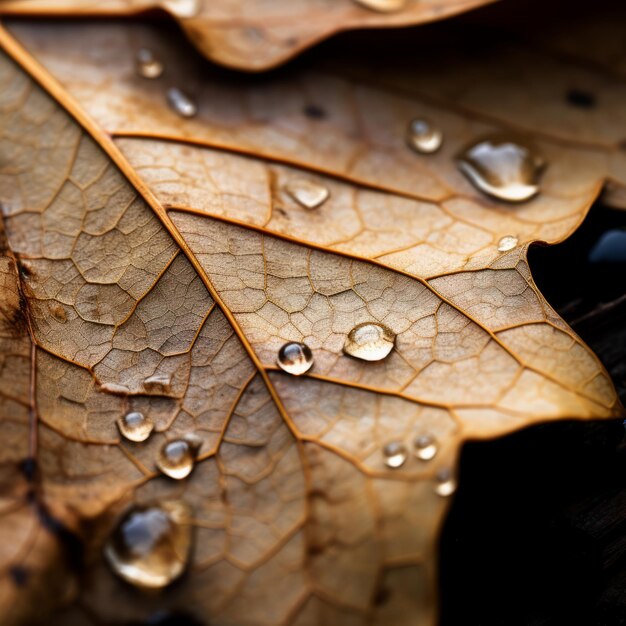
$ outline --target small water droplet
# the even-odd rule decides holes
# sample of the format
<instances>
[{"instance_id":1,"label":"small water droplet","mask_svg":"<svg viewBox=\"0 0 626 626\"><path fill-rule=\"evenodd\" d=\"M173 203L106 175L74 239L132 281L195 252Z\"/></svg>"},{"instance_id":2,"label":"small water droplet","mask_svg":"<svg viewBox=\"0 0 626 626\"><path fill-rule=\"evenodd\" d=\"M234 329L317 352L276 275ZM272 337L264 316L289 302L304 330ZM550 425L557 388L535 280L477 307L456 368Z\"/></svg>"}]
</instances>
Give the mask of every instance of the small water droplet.
<instances>
[{"instance_id":1,"label":"small water droplet","mask_svg":"<svg viewBox=\"0 0 626 626\"><path fill-rule=\"evenodd\" d=\"M415 438L414 443L414 455L418 458L425 461L433 459L436 455L438 451L438 447L437 442L434 436L429 434L421 435Z\"/></svg>"},{"instance_id":2,"label":"small water droplet","mask_svg":"<svg viewBox=\"0 0 626 626\"><path fill-rule=\"evenodd\" d=\"M186 478L194 468L197 453L197 449L193 441L183 438L166 442L161 449L156 463L159 470L164 474L174 479L179 480Z\"/></svg>"},{"instance_id":3,"label":"small water droplet","mask_svg":"<svg viewBox=\"0 0 626 626\"><path fill-rule=\"evenodd\" d=\"M405 7L406 3L406 0L355 0L356 3L368 9L380 12L391 12L398 11Z\"/></svg>"},{"instance_id":4,"label":"small water droplet","mask_svg":"<svg viewBox=\"0 0 626 626\"><path fill-rule=\"evenodd\" d=\"M447 497L451 495L456 491L457 485L456 481L450 470L446 469L437 472L436 481L435 492L442 497Z\"/></svg>"},{"instance_id":5,"label":"small water droplet","mask_svg":"<svg viewBox=\"0 0 626 626\"><path fill-rule=\"evenodd\" d=\"M510 202L521 202L531 199L539 192L538 182L546 162L529 147L516 140L512 140L505 137L493 137L474 144L465 150L457 159L458 167L477 188L495 198Z\"/></svg>"},{"instance_id":6,"label":"small water droplet","mask_svg":"<svg viewBox=\"0 0 626 626\"><path fill-rule=\"evenodd\" d=\"M171 390L171 377L168 375L160 374L156 374L145 379L143 383L143 387L146 392L167 393Z\"/></svg>"},{"instance_id":7,"label":"small water droplet","mask_svg":"<svg viewBox=\"0 0 626 626\"><path fill-rule=\"evenodd\" d=\"M104 550L105 556L114 572L126 581L138 587L151 588L162 588L171 583L182 574L188 562L190 553L192 528L186 521L190 516L188 507L183 502L166 502L153 506L136 506L123 516L106 543Z\"/></svg>"},{"instance_id":8,"label":"small water droplet","mask_svg":"<svg viewBox=\"0 0 626 626\"><path fill-rule=\"evenodd\" d=\"M406 137L408 145L417 152L423 154L430 154L436 152L441 147L443 140L443 135L442 131L432 125L428 120L422 119L413 119L408 126Z\"/></svg>"},{"instance_id":9,"label":"small water droplet","mask_svg":"<svg viewBox=\"0 0 626 626\"><path fill-rule=\"evenodd\" d=\"M367 361L378 361L387 357L393 348L395 343L395 335L390 329L378 323L367 322L358 325L351 330L347 337L343 348L345 353L350 356Z\"/></svg>"},{"instance_id":10,"label":"small water droplet","mask_svg":"<svg viewBox=\"0 0 626 626\"><path fill-rule=\"evenodd\" d=\"M163 8L169 11L176 16L180 18L188 18L195 17L199 12L200 6L198 0L162 0L162 4Z\"/></svg>"},{"instance_id":11,"label":"small water droplet","mask_svg":"<svg viewBox=\"0 0 626 626\"><path fill-rule=\"evenodd\" d=\"M518 236L508 235L501 238L498 243L498 251L503 252L509 251L515 248L518 244Z\"/></svg>"},{"instance_id":12,"label":"small water droplet","mask_svg":"<svg viewBox=\"0 0 626 626\"><path fill-rule=\"evenodd\" d=\"M290 374L298 376L303 374L309 370L313 364L313 355L311 350L306 344L297 342L290 342L283 345L279 351L277 361L278 366L284 371Z\"/></svg>"},{"instance_id":13,"label":"small water droplet","mask_svg":"<svg viewBox=\"0 0 626 626\"><path fill-rule=\"evenodd\" d=\"M135 442L143 442L149 437L153 430L154 425L150 419L140 412L133 411L128 413L117 420L117 425L120 432L126 439Z\"/></svg>"},{"instance_id":14,"label":"small water droplet","mask_svg":"<svg viewBox=\"0 0 626 626\"><path fill-rule=\"evenodd\" d=\"M127 387L116 383L110 382L103 382L100 386L100 390L115 394L125 394L129 391Z\"/></svg>"},{"instance_id":15,"label":"small water droplet","mask_svg":"<svg viewBox=\"0 0 626 626\"><path fill-rule=\"evenodd\" d=\"M137 71L143 78L154 79L160 77L163 73L164 69L164 65L154 54L149 48L142 48L137 51L136 60Z\"/></svg>"},{"instance_id":16,"label":"small water droplet","mask_svg":"<svg viewBox=\"0 0 626 626\"><path fill-rule=\"evenodd\" d=\"M167 99L172 109L181 116L187 118L194 117L197 113L197 105L189 96L179 89L174 87L169 89L167 93Z\"/></svg>"},{"instance_id":17,"label":"small water droplet","mask_svg":"<svg viewBox=\"0 0 626 626\"><path fill-rule=\"evenodd\" d=\"M384 463L391 468L399 468L407 461L408 453L406 446L400 442L390 442L384 446L383 451Z\"/></svg>"},{"instance_id":18,"label":"small water droplet","mask_svg":"<svg viewBox=\"0 0 626 626\"><path fill-rule=\"evenodd\" d=\"M328 188L316 182L301 178L297 178L287 183L284 188L287 193L297 202L306 209L313 209L319 207L329 198L330 194Z\"/></svg>"}]
</instances>

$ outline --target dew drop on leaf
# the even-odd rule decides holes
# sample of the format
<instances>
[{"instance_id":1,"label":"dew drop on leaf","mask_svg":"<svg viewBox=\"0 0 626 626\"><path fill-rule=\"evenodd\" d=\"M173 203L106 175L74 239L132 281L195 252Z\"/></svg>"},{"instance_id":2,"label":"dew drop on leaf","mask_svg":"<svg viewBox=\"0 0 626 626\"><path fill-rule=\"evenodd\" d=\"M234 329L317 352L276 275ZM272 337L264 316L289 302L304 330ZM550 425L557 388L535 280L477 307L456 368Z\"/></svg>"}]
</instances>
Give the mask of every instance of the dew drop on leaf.
<instances>
[{"instance_id":1,"label":"dew drop on leaf","mask_svg":"<svg viewBox=\"0 0 626 626\"><path fill-rule=\"evenodd\" d=\"M278 366L284 371L290 374L297 376L301 375L308 371L313 366L313 355L311 350L306 344L298 342L290 342L283 345L279 351L277 361Z\"/></svg>"},{"instance_id":2,"label":"dew drop on leaf","mask_svg":"<svg viewBox=\"0 0 626 626\"><path fill-rule=\"evenodd\" d=\"M164 474L174 479L179 480L186 478L192 471L195 463L197 448L188 440L184 438L170 441L165 443L161 449L156 463L159 470Z\"/></svg>"},{"instance_id":3,"label":"dew drop on leaf","mask_svg":"<svg viewBox=\"0 0 626 626\"><path fill-rule=\"evenodd\" d=\"M406 4L406 0L355 0L356 3L364 7L375 11L384 12L391 12L401 10Z\"/></svg>"},{"instance_id":4,"label":"dew drop on leaf","mask_svg":"<svg viewBox=\"0 0 626 626\"><path fill-rule=\"evenodd\" d=\"M383 451L384 463L391 468L399 468L407 461L408 453L406 446L400 442L390 442L384 446Z\"/></svg>"},{"instance_id":5,"label":"dew drop on leaf","mask_svg":"<svg viewBox=\"0 0 626 626\"><path fill-rule=\"evenodd\" d=\"M154 426L153 422L141 412L132 411L126 414L117 420L117 425L121 434L127 439L134 442L143 442L149 437L153 430Z\"/></svg>"},{"instance_id":6,"label":"dew drop on leaf","mask_svg":"<svg viewBox=\"0 0 626 626\"><path fill-rule=\"evenodd\" d=\"M143 383L144 390L147 392L166 393L170 392L171 386L171 377L168 375L156 374L145 379Z\"/></svg>"},{"instance_id":7,"label":"dew drop on leaf","mask_svg":"<svg viewBox=\"0 0 626 626\"><path fill-rule=\"evenodd\" d=\"M142 48L137 51L136 61L137 71L143 78L154 79L160 77L163 73L164 69L164 65L154 54L150 49Z\"/></svg>"},{"instance_id":8,"label":"dew drop on leaf","mask_svg":"<svg viewBox=\"0 0 626 626\"><path fill-rule=\"evenodd\" d=\"M503 252L509 251L515 248L518 244L518 237L511 235L506 235L501 238L498 243L498 251Z\"/></svg>"},{"instance_id":9,"label":"dew drop on leaf","mask_svg":"<svg viewBox=\"0 0 626 626\"><path fill-rule=\"evenodd\" d=\"M435 457L438 451L438 445L435 437L429 434L421 435L415 438L414 443L414 455L421 460L430 460Z\"/></svg>"},{"instance_id":10,"label":"dew drop on leaf","mask_svg":"<svg viewBox=\"0 0 626 626\"><path fill-rule=\"evenodd\" d=\"M409 124L407 130L406 139L409 146L418 153L425 154L430 154L435 152L441 147L443 140L443 134L441 130L433 126L428 120L422 119L413 119Z\"/></svg>"},{"instance_id":11,"label":"dew drop on leaf","mask_svg":"<svg viewBox=\"0 0 626 626\"><path fill-rule=\"evenodd\" d=\"M446 469L437 472L436 481L435 492L442 497L447 497L451 495L456 491L457 485L456 481L450 470Z\"/></svg>"},{"instance_id":12,"label":"dew drop on leaf","mask_svg":"<svg viewBox=\"0 0 626 626\"><path fill-rule=\"evenodd\" d=\"M192 527L185 522L189 517L189 508L183 502L163 502L158 505L135 507L123 516L109 538L104 549L105 556L113 571L126 581L138 587L151 588L162 588L171 583L183 573L188 562L192 537Z\"/></svg>"},{"instance_id":13,"label":"dew drop on leaf","mask_svg":"<svg viewBox=\"0 0 626 626\"><path fill-rule=\"evenodd\" d=\"M328 188L316 182L302 178L298 178L288 182L285 186L285 191L297 202L305 208L312 209L319 207L329 198L330 194Z\"/></svg>"},{"instance_id":14,"label":"dew drop on leaf","mask_svg":"<svg viewBox=\"0 0 626 626\"><path fill-rule=\"evenodd\" d=\"M546 162L529 147L516 140L512 140L502 136L496 136L476 143L465 150L457 159L459 169L479 190L497 199L512 202L521 202L529 200L539 192L539 180Z\"/></svg>"},{"instance_id":15,"label":"dew drop on leaf","mask_svg":"<svg viewBox=\"0 0 626 626\"><path fill-rule=\"evenodd\" d=\"M394 346L395 340L395 335L390 329L381 324L377 323L366 322L358 325L351 330L346 339L344 346L344 352L348 355L362 360L371 361L379 361L388 356Z\"/></svg>"},{"instance_id":16,"label":"dew drop on leaf","mask_svg":"<svg viewBox=\"0 0 626 626\"><path fill-rule=\"evenodd\" d=\"M173 87L168 90L167 95L168 102L171 108L182 117L187 118L194 117L197 113L197 105L188 95L178 88Z\"/></svg>"}]
</instances>

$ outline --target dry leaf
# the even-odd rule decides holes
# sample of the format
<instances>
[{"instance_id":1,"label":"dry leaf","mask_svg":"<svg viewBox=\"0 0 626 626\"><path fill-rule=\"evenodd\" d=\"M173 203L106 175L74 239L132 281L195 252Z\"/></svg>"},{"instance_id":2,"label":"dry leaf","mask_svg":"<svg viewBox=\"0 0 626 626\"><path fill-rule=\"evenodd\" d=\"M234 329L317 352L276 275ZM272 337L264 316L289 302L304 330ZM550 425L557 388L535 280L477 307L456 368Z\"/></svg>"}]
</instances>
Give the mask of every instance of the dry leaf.
<instances>
[{"instance_id":1,"label":"dry leaf","mask_svg":"<svg viewBox=\"0 0 626 626\"><path fill-rule=\"evenodd\" d=\"M0 7L0 13L18 15L55 15L132 16L149 10L162 9L178 21L186 34L202 53L212 60L230 67L247 70L263 70L278 65L314 44L336 33L357 28L398 27L438 20L491 3L496 0L330 0L150 0L107 0L103 1L67 0L5 0Z\"/></svg>"},{"instance_id":2,"label":"dry leaf","mask_svg":"<svg viewBox=\"0 0 626 626\"><path fill-rule=\"evenodd\" d=\"M139 24L15 24L10 27L27 52L4 30L0 36L0 191L6 233L2 339L8 346L2 372L3 428L15 446L1 452L12 485L16 461L36 455L39 471L34 497L11 491L15 506L53 507L55 521L74 528L77 517L86 554L77 602L65 618L79 624L143 619L156 609L186 610L213 624L432 624L436 614L436 537L451 494L460 445L469 438L492 437L546 419L612 417L621 410L610 380L598 360L555 313L534 286L525 257L530 241L562 241L581 222L607 176L626 177L617 146L622 114L616 107L611 127L590 110L583 142L568 136L580 113L567 105L560 90L567 76L590 78L578 65L548 81L549 73L570 67L544 61L520 89L536 89L545 113L529 99L506 108L498 102L511 94L497 89L468 62L467 74L420 76L420 89L432 95L429 101L413 93L413 73L389 72L383 87L355 77L359 66L338 58L335 67L297 68L250 82L210 69L175 39ZM105 539L129 505L181 500L190 506L195 539L188 575L156 597L119 582L101 556ZM517 206L488 199L457 170L454 157L476 138L520 129L547 162L538 197ZM362 323L381 323L395 335L395 348L385 360L367 363L342 353L350 330ZM163 443L192 434L203 440L194 472L182 482L160 477L154 465ZM33 567L11 552L3 557L6 592L0 598L5 622L29 619L35 587L12 588L11 566ZM417 155L406 146L406 125L415 117L432 120L443 132L444 146L434 155ZM314 367L301 378L286 374L275 364L280 347L287 341L305 342L313 351ZM120 437L115 422L128 411L140 411L154 421L154 433L140 445ZM147 80L136 74L135 55L139 48L151 49L167 65L163 79ZM167 107L166 91L173 86L187 90L199 108L197 118L185 119ZM59 548L45 545L30 553L45 581ZM413 442L418 436L435 438L437 455L423 460ZM617 102L624 87L607 80L596 88ZM510 117L498 119L499 105Z\"/></svg>"}]
</instances>

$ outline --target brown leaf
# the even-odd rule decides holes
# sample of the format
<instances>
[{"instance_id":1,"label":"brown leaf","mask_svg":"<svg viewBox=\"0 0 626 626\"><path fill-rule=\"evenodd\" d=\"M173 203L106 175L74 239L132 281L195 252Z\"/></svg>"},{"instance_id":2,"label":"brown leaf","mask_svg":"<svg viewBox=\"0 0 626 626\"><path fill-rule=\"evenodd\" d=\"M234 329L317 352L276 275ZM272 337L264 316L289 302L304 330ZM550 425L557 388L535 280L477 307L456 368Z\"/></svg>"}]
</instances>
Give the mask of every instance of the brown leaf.
<instances>
[{"instance_id":1,"label":"brown leaf","mask_svg":"<svg viewBox=\"0 0 626 626\"><path fill-rule=\"evenodd\" d=\"M221 64L238 69L257 71L277 66L310 46L339 32L361 28L384 28L405 26L438 20L491 3L496 0L330 0L209 0L111 0L103 1L67 0L4 0L0 5L0 15L60 15L129 16L156 9L164 10L179 23L188 37L205 56Z\"/></svg>"},{"instance_id":2,"label":"brown leaf","mask_svg":"<svg viewBox=\"0 0 626 626\"><path fill-rule=\"evenodd\" d=\"M35 455L39 468L37 496L80 518L86 572L70 619L89 624L81 609L104 623L143 619L157 609L184 610L218 624L431 624L436 620L436 538L454 483L459 448L467 438L492 437L546 419L615 417L621 409L605 369L537 292L528 268L525 251L532 240L561 241L579 224L611 171L623 175L614 137L593 111L587 121L600 139L584 142L567 136L575 116L546 75L570 67L542 62L529 83L543 99L545 114L523 101L528 115L525 137L548 162L537 198L516 206L488 199L458 172L453 158L477 137L522 129L519 124L472 111L468 92L481 76L468 60L468 83L460 72L445 81L425 75L423 85L438 103L413 94L411 73L389 72L379 86L355 77L359 67L342 56L331 70L322 63L247 82L210 69L181 45L152 27L119 23L11 25L27 52L4 30L0 35L0 195L8 241L7 264L16 256L22 270L18 278L14 265L6 293L6 338L20 338L18 367L3 367L1 403L16 445L5 465ZM103 543L128 507L182 500L191 508L195 542L187 577L158 595L142 594L114 577L102 556ZM381 323L395 334L395 348L385 360L368 363L343 354L346 338L355 325ZM182 482L160 477L154 465L163 443L192 434L203 441L194 472ZM416 155L405 144L407 123L414 117L431 118L444 133L443 149L433 155ZM277 352L286 341L303 341L313 350L314 367L302 377L288 376L276 364ZM120 438L115 422L128 411L140 411L154 421L154 433L142 444ZM135 74L136 49L149 47L167 64L163 79L149 81ZM167 108L166 88L185 87L198 103L198 117L186 120ZM427 435L437 442L438 452L430 461L415 457L414 438ZM395 469L386 462L386 445L403 444L408 458ZM496 71L475 98L505 98L494 86ZM597 86L617 99L623 88L618 81ZM316 208L296 199L303 182ZM620 132L619 112L611 127Z\"/></svg>"}]
</instances>

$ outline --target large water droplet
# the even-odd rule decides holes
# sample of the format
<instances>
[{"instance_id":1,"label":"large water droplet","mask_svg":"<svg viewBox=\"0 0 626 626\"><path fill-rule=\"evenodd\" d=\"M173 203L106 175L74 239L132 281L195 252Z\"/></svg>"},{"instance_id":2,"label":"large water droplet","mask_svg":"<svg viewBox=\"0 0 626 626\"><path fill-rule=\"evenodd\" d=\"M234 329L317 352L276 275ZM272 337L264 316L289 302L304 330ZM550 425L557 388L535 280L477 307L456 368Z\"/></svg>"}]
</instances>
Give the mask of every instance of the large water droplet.
<instances>
[{"instance_id":1,"label":"large water droplet","mask_svg":"<svg viewBox=\"0 0 626 626\"><path fill-rule=\"evenodd\" d=\"M191 545L192 527L186 522L190 516L188 507L183 502L165 502L158 505L133 508L121 519L106 543L104 550L105 556L114 572L126 581L136 586L148 588L161 588L167 586L182 574L188 562Z\"/></svg>"},{"instance_id":2,"label":"large water droplet","mask_svg":"<svg viewBox=\"0 0 626 626\"><path fill-rule=\"evenodd\" d=\"M136 57L137 71L142 77L152 79L158 78L163 74L164 68L163 64L154 54L150 49L142 48L138 50Z\"/></svg>"},{"instance_id":3,"label":"large water droplet","mask_svg":"<svg viewBox=\"0 0 626 626\"><path fill-rule=\"evenodd\" d=\"M186 478L193 470L198 449L193 440L183 438L166 442L161 449L156 463L159 470L164 474L174 479L179 480Z\"/></svg>"},{"instance_id":4,"label":"large water droplet","mask_svg":"<svg viewBox=\"0 0 626 626\"><path fill-rule=\"evenodd\" d=\"M187 118L194 117L197 113L197 105L189 96L179 89L174 87L169 89L167 93L167 99L172 109L181 116Z\"/></svg>"},{"instance_id":5,"label":"large water droplet","mask_svg":"<svg viewBox=\"0 0 626 626\"><path fill-rule=\"evenodd\" d=\"M303 374L309 370L313 364L313 355L311 350L306 344L297 342L290 342L283 345L279 351L277 361L278 366L284 371L290 374L298 376Z\"/></svg>"},{"instance_id":6,"label":"large water droplet","mask_svg":"<svg viewBox=\"0 0 626 626\"><path fill-rule=\"evenodd\" d=\"M351 356L362 360L371 361L378 361L383 359L388 356L394 346L395 340L395 335L390 329L378 323L367 322L358 325L351 330L347 337L343 348L345 353Z\"/></svg>"},{"instance_id":7,"label":"large water droplet","mask_svg":"<svg viewBox=\"0 0 626 626\"><path fill-rule=\"evenodd\" d=\"M391 468L399 468L407 461L408 453L406 446L400 442L390 442L384 446L383 451L384 463Z\"/></svg>"},{"instance_id":8,"label":"large water droplet","mask_svg":"<svg viewBox=\"0 0 626 626\"><path fill-rule=\"evenodd\" d=\"M384 12L392 12L400 10L406 5L406 0L355 0L356 3L364 7L375 11Z\"/></svg>"},{"instance_id":9,"label":"large water droplet","mask_svg":"<svg viewBox=\"0 0 626 626\"><path fill-rule=\"evenodd\" d=\"M612 229L605 232L595 244L589 254L589 259L590 263L607 264L621 264L626 263L626 230Z\"/></svg>"},{"instance_id":10,"label":"large water droplet","mask_svg":"<svg viewBox=\"0 0 626 626\"><path fill-rule=\"evenodd\" d=\"M135 442L143 442L148 438L154 429L154 425L151 420L142 413L134 411L126 414L117 420L117 425L120 432L126 439Z\"/></svg>"},{"instance_id":11,"label":"large water droplet","mask_svg":"<svg viewBox=\"0 0 626 626\"><path fill-rule=\"evenodd\" d=\"M456 491L457 485L456 481L451 471L447 469L443 469L437 473L436 478L435 492L442 497L447 497L451 495Z\"/></svg>"},{"instance_id":12,"label":"large water droplet","mask_svg":"<svg viewBox=\"0 0 626 626\"><path fill-rule=\"evenodd\" d=\"M479 142L466 149L457 159L459 168L478 189L498 199L511 202L522 202L534 197L539 191L538 182L546 162L529 147L520 142L501 137L493 137Z\"/></svg>"},{"instance_id":13,"label":"large water droplet","mask_svg":"<svg viewBox=\"0 0 626 626\"><path fill-rule=\"evenodd\" d=\"M414 453L417 458L425 461L430 460L435 457L438 451L438 445L436 439L431 434L424 434L426 435L421 435L415 438L414 443Z\"/></svg>"},{"instance_id":14,"label":"large water droplet","mask_svg":"<svg viewBox=\"0 0 626 626\"><path fill-rule=\"evenodd\" d=\"M432 125L428 120L422 119L414 119L409 123L406 136L407 142L410 147L417 152L423 154L430 154L435 152L441 147L443 140L443 133L437 128Z\"/></svg>"},{"instance_id":15,"label":"large water droplet","mask_svg":"<svg viewBox=\"0 0 626 626\"><path fill-rule=\"evenodd\" d=\"M287 183L284 188L289 195L302 206L308 209L313 209L318 207L324 203L330 196L329 190L324 186L316 182L307 179L297 178Z\"/></svg>"},{"instance_id":16,"label":"large water droplet","mask_svg":"<svg viewBox=\"0 0 626 626\"><path fill-rule=\"evenodd\" d=\"M501 238L498 243L498 251L503 252L509 251L515 248L518 244L518 236L508 235Z\"/></svg>"}]
</instances>

